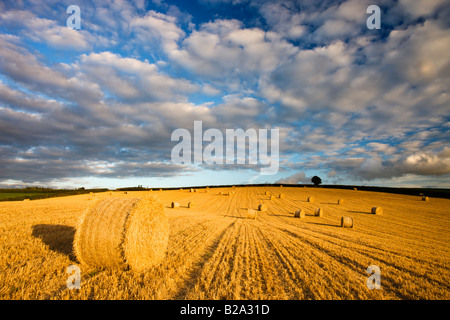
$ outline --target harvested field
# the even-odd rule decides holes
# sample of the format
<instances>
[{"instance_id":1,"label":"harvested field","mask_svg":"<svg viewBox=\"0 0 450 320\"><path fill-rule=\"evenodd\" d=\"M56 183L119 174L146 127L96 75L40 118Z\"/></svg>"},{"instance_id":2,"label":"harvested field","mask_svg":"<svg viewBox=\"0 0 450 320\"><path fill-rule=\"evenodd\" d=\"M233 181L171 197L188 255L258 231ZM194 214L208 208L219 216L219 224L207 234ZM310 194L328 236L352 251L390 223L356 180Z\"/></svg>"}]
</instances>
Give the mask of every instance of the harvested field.
<instances>
[{"instance_id":1,"label":"harvested field","mask_svg":"<svg viewBox=\"0 0 450 320\"><path fill-rule=\"evenodd\" d=\"M68 265L80 265L73 253L73 241L78 219L93 202L88 200L89 194L22 202L0 202L0 299L278 299L450 299L450 199L434 198L430 201L422 201L421 197L363 191L283 187L284 198L270 201L265 193L281 194L280 187L237 187L234 195L229 197L220 196L220 192L229 193L228 188L209 188L210 193L185 190L152 191L165 207L169 221L169 236L167 253L164 259L144 272L105 269L86 266L81 267L81 290L69 290L66 286ZM365 270L371 265L379 266L381 271L381 289L367 289L366 282L368 275ZM126 194L113 192L96 193L95 200L113 197L138 198L148 196L148 192L130 191ZM257 210L260 204L267 204L268 211L258 212L255 220L246 218L249 209ZM353 218L354 228L344 228L340 226L342 216ZM300 209L306 211L303 219L294 219L294 212ZM383 215L371 214L372 207L383 207ZM327 213L321 217L313 215L318 206ZM175 210L170 209L173 201L183 204ZM188 208L188 202L196 203L195 207ZM314 203L308 202L308 197L314 197ZM346 199L338 206L338 199Z\"/></svg>"}]
</instances>

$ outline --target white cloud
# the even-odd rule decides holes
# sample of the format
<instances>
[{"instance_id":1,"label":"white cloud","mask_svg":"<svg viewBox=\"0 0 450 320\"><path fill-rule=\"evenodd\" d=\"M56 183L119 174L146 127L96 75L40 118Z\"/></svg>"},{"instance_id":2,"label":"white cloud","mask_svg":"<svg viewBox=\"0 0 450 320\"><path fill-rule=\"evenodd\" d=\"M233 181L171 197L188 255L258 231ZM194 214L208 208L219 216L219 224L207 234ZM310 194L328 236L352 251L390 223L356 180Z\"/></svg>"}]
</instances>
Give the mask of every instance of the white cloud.
<instances>
[{"instance_id":1,"label":"white cloud","mask_svg":"<svg viewBox=\"0 0 450 320\"><path fill-rule=\"evenodd\" d=\"M311 177L306 177L306 175L304 172L300 171L288 177L280 179L274 183L289 184L307 184L311 183Z\"/></svg>"},{"instance_id":2,"label":"white cloud","mask_svg":"<svg viewBox=\"0 0 450 320\"><path fill-rule=\"evenodd\" d=\"M445 0L429 0L425 1L405 0L400 0L399 2L402 9L413 17L416 18L422 16L427 16L435 12L436 9L443 5L448 5L448 2Z\"/></svg>"},{"instance_id":3,"label":"white cloud","mask_svg":"<svg viewBox=\"0 0 450 320\"><path fill-rule=\"evenodd\" d=\"M295 47L272 32L266 32L257 28L243 28L240 22L233 20L217 20L202 25L199 31L195 31L183 40L180 50L170 52L171 59L180 65L201 75L217 79L227 79L231 76L241 78L256 76L272 71L296 51Z\"/></svg>"},{"instance_id":4,"label":"white cloud","mask_svg":"<svg viewBox=\"0 0 450 320\"><path fill-rule=\"evenodd\" d=\"M100 53L92 53L88 55L84 54L80 57L80 62L76 66L84 78L93 80L106 90L120 98L126 100L149 100L168 101L185 100L185 95L199 90L198 86L186 80L178 78L173 78L167 75L160 73L157 66L146 61L142 61L132 58L125 58L110 52L102 52Z\"/></svg>"}]
</instances>

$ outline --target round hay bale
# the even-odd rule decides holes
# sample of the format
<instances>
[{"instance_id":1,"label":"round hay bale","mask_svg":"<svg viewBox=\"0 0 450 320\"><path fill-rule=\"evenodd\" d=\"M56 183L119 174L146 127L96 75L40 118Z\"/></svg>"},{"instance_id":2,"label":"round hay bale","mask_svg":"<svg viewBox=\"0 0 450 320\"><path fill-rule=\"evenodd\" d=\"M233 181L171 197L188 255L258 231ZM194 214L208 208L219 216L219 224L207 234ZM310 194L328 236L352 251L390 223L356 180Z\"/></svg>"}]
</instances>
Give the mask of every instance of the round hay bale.
<instances>
[{"instance_id":1,"label":"round hay bale","mask_svg":"<svg viewBox=\"0 0 450 320\"><path fill-rule=\"evenodd\" d=\"M423 196L422 199L422 201L429 201L429 197L425 196Z\"/></svg>"},{"instance_id":2,"label":"round hay bale","mask_svg":"<svg viewBox=\"0 0 450 320\"><path fill-rule=\"evenodd\" d=\"M275 198L275 196L274 195L270 195L269 198L269 200L274 200Z\"/></svg>"},{"instance_id":3,"label":"round hay bale","mask_svg":"<svg viewBox=\"0 0 450 320\"><path fill-rule=\"evenodd\" d=\"M280 188L284 187L282 186L284 185L280 185Z\"/></svg>"},{"instance_id":4,"label":"round hay bale","mask_svg":"<svg viewBox=\"0 0 450 320\"><path fill-rule=\"evenodd\" d=\"M265 204L261 204L258 206L258 210L261 211L267 211L268 209L266 205Z\"/></svg>"},{"instance_id":5,"label":"round hay bale","mask_svg":"<svg viewBox=\"0 0 450 320\"><path fill-rule=\"evenodd\" d=\"M127 191L125 191L124 194L127 194Z\"/></svg>"},{"instance_id":6,"label":"round hay bale","mask_svg":"<svg viewBox=\"0 0 450 320\"><path fill-rule=\"evenodd\" d=\"M190 190L191 193L195 191L194 190L192 187Z\"/></svg>"},{"instance_id":7,"label":"round hay bale","mask_svg":"<svg viewBox=\"0 0 450 320\"><path fill-rule=\"evenodd\" d=\"M246 215L246 219L253 219L255 220L257 216L257 210L252 209L248 209Z\"/></svg>"},{"instance_id":8,"label":"round hay bale","mask_svg":"<svg viewBox=\"0 0 450 320\"><path fill-rule=\"evenodd\" d=\"M383 214L383 208L379 207L374 207L371 209L371 213L376 215L380 215Z\"/></svg>"},{"instance_id":9,"label":"round hay bale","mask_svg":"<svg viewBox=\"0 0 450 320\"><path fill-rule=\"evenodd\" d=\"M270 191L266 191L265 194L266 196L270 196L271 195Z\"/></svg>"},{"instance_id":10,"label":"round hay bale","mask_svg":"<svg viewBox=\"0 0 450 320\"><path fill-rule=\"evenodd\" d=\"M305 211L301 209L300 210L296 210L294 216L295 218L299 218L301 219L305 217Z\"/></svg>"},{"instance_id":11,"label":"round hay bale","mask_svg":"<svg viewBox=\"0 0 450 320\"><path fill-rule=\"evenodd\" d=\"M322 208L315 208L314 212L314 216L316 216L323 217L324 211Z\"/></svg>"},{"instance_id":12,"label":"round hay bale","mask_svg":"<svg viewBox=\"0 0 450 320\"><path fill-rule=\"evenodd\" d=\"M278 198L280 198L280 199L285 197L285 195L283 194L279 194Z\"/></svg>"},{"instance_id":13,"label":"round hay bale","mask_svg":"<svg viewBox=\"0 0 450 320\"><path fill-rule=\"evenodd\" d=\"M342 205L344 203L344 199L339 199L338 202L339 205Z\"/></svg>"},{"instance_id":14,"label":"round hay bale","mask_svg":"<svg viewBox=\"0 0 450 320\"><path fill-rule=\"evenodd\" d=\"M206 188L205 191L205 193L209 193L209 188Z\"/></svg>"},{"instance_id":15,"label":"round hay bale","mask_svg":"<svg viewBox=\"0 0 450 320\"><path fill-rule=\"evenodd\" d=\"M354 191L358 191L357 190L356 186L355 188L353 188Z\"/></svg>"},{"instance_id":16,"label":"round hay bale","mask_svg":"<svg viewBox=\"0 0 450 320\"><path fill-rule=\"evenodd\" d=\"M311 203L315 201L316 200L312 197L308 197L308 202L312 202Z\"/></svg>"},{"instance_id":17,"label":"round hay bale","mask_svg":"<svg viewBox=\"0 0 450 320\"><path fill-rule=\"evenodd\" d=\"M171 205L172 208L179 208L180 206L181 205L177 202L172 202Z\"/></svg>"},{"instance_id":18,"label":"round hay bale","mask_svg":"<svg viewBox=\"0 0 450 320\"><path fill-rule=\"evenodd\" d=\"M79 221L74 240L74 250L79 263L86 265L106 269L120 268L125 269L130 268L138 271L142 271L161 261L165 256L168 244L169 226L167 215L163 204L153 198L132 198L117 197L99 200L90 207Z\"/></svg>"},{"instance_id":19,"label":"round hay bale","mask_svg":"<svg viewBox=\"0 0 450 320\"><path fill-rule=\"evenodd\" d=\"M26 202L30 201L30 199L23 199L23 201L27 201Z\"/></svg>"},{"instance_id":20,"label":"round hay bale","mask_svg":"<svg viewBox=\"0 0 450 320\"><path fill-rule=\"evenodd\" d=\"M195 203L191 202L188 203L188 208L191 208L195 206Z\"/></svg>"},{"instance_id":21,"label":"round hay bale","mask_svg":"<svg viewBox=\"0 0 450 320\"><path fill-rule=\"evenodd\" d=\"M341 227L346 228L353 228L353 218L351 217L343 217L345 216L341 217Z\"/></svg>"}]
</instances>

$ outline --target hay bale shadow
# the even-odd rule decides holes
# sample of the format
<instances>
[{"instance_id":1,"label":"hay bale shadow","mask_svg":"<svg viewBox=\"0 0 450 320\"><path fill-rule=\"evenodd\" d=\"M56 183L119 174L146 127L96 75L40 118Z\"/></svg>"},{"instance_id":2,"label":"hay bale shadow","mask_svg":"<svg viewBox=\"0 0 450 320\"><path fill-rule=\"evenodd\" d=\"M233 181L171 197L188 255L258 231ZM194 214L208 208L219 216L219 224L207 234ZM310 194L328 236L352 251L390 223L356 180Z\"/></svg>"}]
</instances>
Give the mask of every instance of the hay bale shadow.
<instances>
[{"instance_id":1,"label":"hay bale shadow","mask_svg":"<svg viewBox=\"0 0 450 320\"><path fill-rule=\"evenodd\" d=\"M368 214L372 214L371 215L373 214L369 211L365 212L363 211L359 211L347 210L347 212L352 213Z\"/></svg>"},{"instance_id":2,"label":"hay bale shadow","mask_svg":"<svg viewBox=\"0 0 450 320\"><path fill-rule=\"evenodd\" d=\"M64 254L68 256L70 260L76 262L77 260L74 253L73 246L76 229L74 227L62 225L43 224L40 224L32 226L32 236L40 239L47 245L49 249L55 252Z\"/></svg>"}]
</instances>

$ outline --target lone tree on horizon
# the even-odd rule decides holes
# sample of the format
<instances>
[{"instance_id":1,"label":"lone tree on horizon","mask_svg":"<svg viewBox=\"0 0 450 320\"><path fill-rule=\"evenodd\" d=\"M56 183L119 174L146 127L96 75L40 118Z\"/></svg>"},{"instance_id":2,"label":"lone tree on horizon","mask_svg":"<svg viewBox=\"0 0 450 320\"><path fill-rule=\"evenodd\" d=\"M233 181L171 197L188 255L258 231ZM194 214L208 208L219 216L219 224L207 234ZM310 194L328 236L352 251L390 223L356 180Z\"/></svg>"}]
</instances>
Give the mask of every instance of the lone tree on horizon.
<instances>
[{"instance_id":1,"label":"lone tree on horizon","mask_svg":"<svg viewBox=\"0 0 450 320\"><path fill-rule=\"evenodd\" d=\"M322 181L320 177L316 176L315 176L311 178L311 182L315 185L314 186L318 187L317 186L322 183Z\"/></svg>"}]
</instances>

